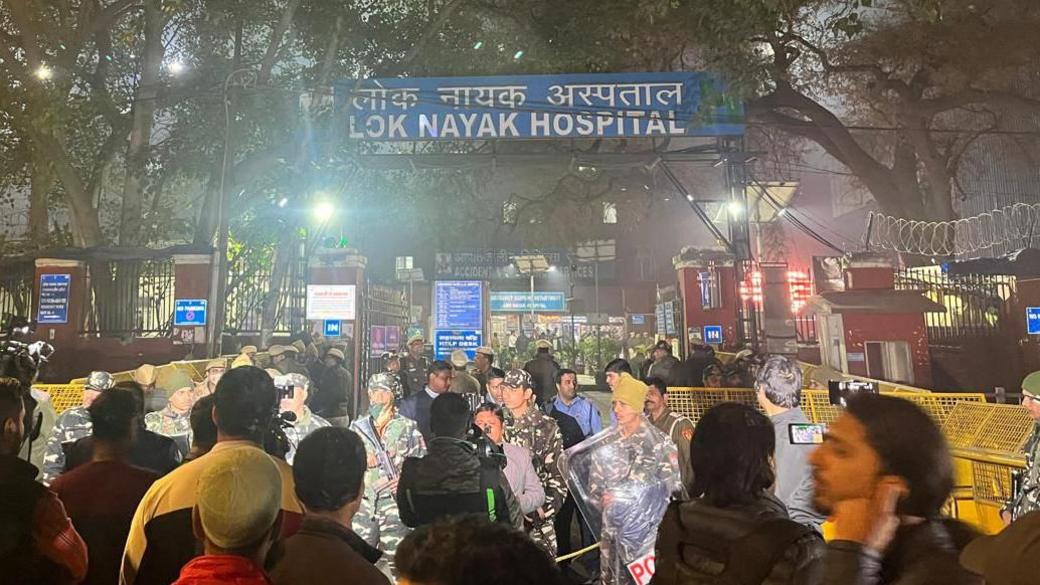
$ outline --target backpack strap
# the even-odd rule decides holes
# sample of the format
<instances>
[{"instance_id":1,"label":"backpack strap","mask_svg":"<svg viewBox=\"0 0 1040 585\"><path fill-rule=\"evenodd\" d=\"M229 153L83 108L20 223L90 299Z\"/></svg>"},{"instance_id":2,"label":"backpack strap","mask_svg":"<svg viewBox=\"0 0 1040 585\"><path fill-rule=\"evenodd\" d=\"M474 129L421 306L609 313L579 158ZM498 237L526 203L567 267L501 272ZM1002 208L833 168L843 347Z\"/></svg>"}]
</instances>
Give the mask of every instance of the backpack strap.
<instances>
[{"instance_id":1,"label":"backpack strap","mask_svg":"<svg viewBox=\"0 0 1040 585\"><path fill-rule=\"evenodd\" d=\"M788 547L813 531L806 526L785 518L778 518L766 521L759 525L749 534L734 542L730 548L725 570L721 574L721 582L736 585L761 585L772 571L777 562L781 560Z\"/></svg>"}]
</instances>

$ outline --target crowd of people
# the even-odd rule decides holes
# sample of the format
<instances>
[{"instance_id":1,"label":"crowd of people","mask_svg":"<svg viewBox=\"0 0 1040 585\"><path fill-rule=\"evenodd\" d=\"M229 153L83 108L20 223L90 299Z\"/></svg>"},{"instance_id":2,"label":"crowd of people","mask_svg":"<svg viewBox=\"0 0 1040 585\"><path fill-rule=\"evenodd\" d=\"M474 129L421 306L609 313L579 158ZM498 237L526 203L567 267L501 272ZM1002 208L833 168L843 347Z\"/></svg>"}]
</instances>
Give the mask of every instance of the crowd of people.
<instances>
[{"instance_id":1,"label":"crowd of people","mask_svg":"<svg viewBox=\"0 0 1040 585\"><path fill-rule=\"evenodd\" d=\"M952 462L944 437L930 417L910 401L870 393L852 394L820 444L798 440L793 430L809 422L799 407L803 383L800 367L787 357L740 355L734 368L756 392L759 407L725 402L710 409L696 423L669 408L669 388L699 367L704 378L715 368L715 356L700 348L683 363L666 343L655 345L653 361L636 369L620 358L604 368L612 406L606 414L578 386L576 371L560 367L546 341L524 368L499 369L494 347L481 347L471 369L464 353L446 361L426 358L422 336L412 336L403 355L387 355L384 369L366 380L367 407L354 418L343 349L316 342L270 347L265 355L248 346L234 360L209 362L201 382L156 398L156 368L141 366L127 383L101 371L88 376L81 406L67 410L41 431L47 400L32 391L32 364L0 362L0 564L4 583L71 583L143 585L402 583L418 585L599 583L865 585L1033 584L1029 560L1040 542L1040 473L1033 462L1040 451L1040 372L1023 381L1024 405L1039 423L1020 495L1007 509L1008 529L988 538L942 514L953 488ZM43 470L32 464L33 441L46 445L37 457ZM831 522L831 539L823 541L824 519Z\"/></svg>"}]
</instances>

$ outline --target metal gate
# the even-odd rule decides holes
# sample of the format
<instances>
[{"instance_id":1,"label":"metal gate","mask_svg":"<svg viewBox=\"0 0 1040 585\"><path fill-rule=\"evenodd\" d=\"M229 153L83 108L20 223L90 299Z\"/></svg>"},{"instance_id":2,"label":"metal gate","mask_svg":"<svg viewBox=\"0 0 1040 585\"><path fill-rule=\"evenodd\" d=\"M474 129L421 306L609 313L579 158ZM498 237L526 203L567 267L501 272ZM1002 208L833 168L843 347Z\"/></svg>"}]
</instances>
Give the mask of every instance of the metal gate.
<instances>
[{"instance_id":1,"label":"metal gate","mask_svg":"<svg viewBox=\"0 0 1040 585\"><path fill-rule=\"evenodd\" d=\"M370 375L382 369L381 356L385 351L400 350L404 343L403 336L409 324L407 300L404 291L394 287L371 282L366 279L364 294L362 298L363 308L359 313L359 328L358 337L361 341L360 377L356 384L360 388L364 388ZM359 404L363 401L367 400L367 396L360 396Z\"/></svg>"},{"instance_id":2,"label":"metal gate","mask_svg":"<svg viewBox=\"0 0 1040 585\"><path fill-rule=\"evenodd\" d=\"M1009 301L1015 290L1015 277L1003 275L972 275L951 276L937 267L924 267L900 270L895 273L895 289L900 290L921 290L927 297L947 307L945 313L929 313L925 316L929 341L932 346L958 347L966 341L976 341L981 337L1000 337L1008 335Z\"/></svg>"}]
</instances>

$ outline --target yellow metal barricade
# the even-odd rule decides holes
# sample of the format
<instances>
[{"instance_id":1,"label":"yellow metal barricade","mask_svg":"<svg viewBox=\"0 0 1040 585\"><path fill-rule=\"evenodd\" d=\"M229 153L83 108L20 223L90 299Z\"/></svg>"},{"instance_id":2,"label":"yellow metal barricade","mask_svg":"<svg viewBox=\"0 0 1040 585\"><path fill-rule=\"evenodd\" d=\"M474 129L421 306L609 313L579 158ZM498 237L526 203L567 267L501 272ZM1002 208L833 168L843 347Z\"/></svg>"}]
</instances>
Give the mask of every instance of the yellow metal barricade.
<instances>
[{"instance_id":1,"label":"yellow metal barricade","mask_svg":"<svg viewBox=\"0 0 1040 585\"><path fill-rule=\"evenodd\" d=\"M70 408L77 407L82 405L84 384L70 383L68 384L34 384L33 387L48 394L56 413L59 414Z\"/></svg>"}]
</instances>

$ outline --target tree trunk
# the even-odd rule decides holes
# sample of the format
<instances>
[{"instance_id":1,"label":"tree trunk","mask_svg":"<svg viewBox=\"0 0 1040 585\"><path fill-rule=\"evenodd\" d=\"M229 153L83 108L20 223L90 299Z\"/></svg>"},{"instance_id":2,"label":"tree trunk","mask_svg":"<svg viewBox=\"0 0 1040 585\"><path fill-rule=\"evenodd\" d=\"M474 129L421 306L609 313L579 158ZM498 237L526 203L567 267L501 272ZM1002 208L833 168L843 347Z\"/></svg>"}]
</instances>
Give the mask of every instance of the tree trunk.
<instances>
[{"instance_id":1,"label":"tree trunk","mask_svg":"<svg viewBox=\"0 0 1040 585\"><path fill-rule=\"evenodd\" d=\"M122 246L132 246L141 244L143 199L145 178L161 71L164 54L163 38L164 19L160 0L146 0L145 5L145 47L140 81L133 106L133 118L126 158L126 177L123 190L119 242Z\"/></svg>"},{"instance_id":2,"label":"tree trunk","mask_svg":"<svg viewBox=\"0 0 1040 585\"><path fill-rule=\"evenodd\" d=\"M54 166L54 170L64 189L65 198L70 209L70 221L75 247L93 247L101 244L103 240L97 210L93 205L91 195L82 182L78 173L70 161L64 147L52 136L32 127L31 132L34 141L41 155L51 161Z\"/></svg>"},{"instance_id":3,"label":"tree trunk","mask_svg":"<svg viewBox=\"0 0 1040 585\"><path fill-rule=\"evenodd\" d=\"M30 206L29 211L29 239L32 248L39 249L46 248L49 244L49 195L55 183L54 171L50 164L34 153L31 165Z\"/></svg>"}]
</instances>

